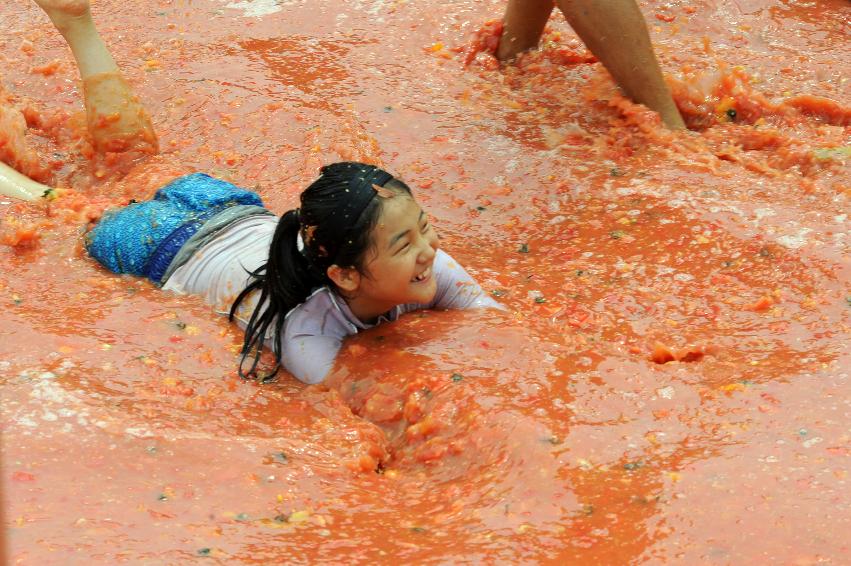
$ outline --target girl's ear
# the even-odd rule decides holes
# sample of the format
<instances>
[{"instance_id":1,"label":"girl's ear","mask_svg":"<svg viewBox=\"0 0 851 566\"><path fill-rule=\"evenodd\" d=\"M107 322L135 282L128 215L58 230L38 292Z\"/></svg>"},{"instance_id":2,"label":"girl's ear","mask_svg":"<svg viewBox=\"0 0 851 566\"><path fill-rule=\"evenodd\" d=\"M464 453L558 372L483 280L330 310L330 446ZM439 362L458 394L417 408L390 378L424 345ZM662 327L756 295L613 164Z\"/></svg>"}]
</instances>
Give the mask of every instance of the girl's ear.
<instances>
[{"instance_id":1,"label":"girl's ear","mask_svg":"<svg viewBox=\"0 0 851 566\"><path fill-rule=\"evenodd\" d=\"M361 275L355 268L343 268L335 264L328 267L326 272L329 277L339 289L350 293L356 291L359 287Z\"/></svg>"}]
</instances>

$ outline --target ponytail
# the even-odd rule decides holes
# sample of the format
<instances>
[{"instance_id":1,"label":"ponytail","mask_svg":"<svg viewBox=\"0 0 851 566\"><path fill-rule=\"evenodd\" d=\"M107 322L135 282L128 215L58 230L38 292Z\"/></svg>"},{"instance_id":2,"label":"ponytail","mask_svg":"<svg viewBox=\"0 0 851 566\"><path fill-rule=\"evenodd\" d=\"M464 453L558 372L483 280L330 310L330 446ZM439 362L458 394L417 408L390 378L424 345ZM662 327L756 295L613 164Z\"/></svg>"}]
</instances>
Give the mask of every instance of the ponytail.
<instances>
[{"instance_id":1,"label":"ponytail","mask_svg":"<svg viewBox=\"0 0 851 566\"><path fill-rule=\"evenodd\" d=\"M302 303L313 289L325 283L324 277L318 277L298 248L296 243L300 228L298 209L293 209L284 214L279 221L270 246L270 252L267 262L251 273L253 280L235 299L229 314L229 320L233 322L236 311L243 300L253 292L259 290L260 294L255 307L247 323L238 371L240 376L245 379L258 377L257 370L262 349L268 335L270 327L274 321L273 334L276 338L272 346L277 364L272 372L260 378L263 383L271 381L279 369L282 356L280 338L286 313ZM247 372L243 367L250 354L252 359Z\"/></svg>"}]
</instances>

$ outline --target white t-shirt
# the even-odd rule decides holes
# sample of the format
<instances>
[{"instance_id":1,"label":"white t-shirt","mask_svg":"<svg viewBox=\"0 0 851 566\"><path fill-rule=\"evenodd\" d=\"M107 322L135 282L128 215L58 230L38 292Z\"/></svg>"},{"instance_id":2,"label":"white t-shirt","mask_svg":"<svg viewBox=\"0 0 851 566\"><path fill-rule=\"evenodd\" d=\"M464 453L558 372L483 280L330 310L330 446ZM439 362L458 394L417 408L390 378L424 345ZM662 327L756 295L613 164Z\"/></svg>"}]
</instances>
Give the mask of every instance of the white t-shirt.
<instances>
[{"instance_id":1,"label":"white t-shirt","mask_svg":"<svg viewBox=\"0 0 851 566\"><path fill-rule=\"evenodd\" d=\"M400 304L377 319L374 324L366 324L353 315L346 301L330 288L322 287L316 290L301 304L286 314L281 341L282 365L299 380L310 384L321 382L331 370L344 338L382 323L396 320L401 314L422 308L459 309L489 307L502 308L473 279L461 266L442 250L437 251L432 270L437 279L437 292L431 304ZM228 314L235 297L252 281L248 271L254 271L266 262L269 248L278 220L275 216L253 216L234 222L199 249L189 260L172 274L163 288L181 293L200 295L221 314ZM245 328L260 294L255 292L242 302L235 315L241 327ZM265 342L268 348L278 338L269 332Z\"/></svg>"}]
</instances>

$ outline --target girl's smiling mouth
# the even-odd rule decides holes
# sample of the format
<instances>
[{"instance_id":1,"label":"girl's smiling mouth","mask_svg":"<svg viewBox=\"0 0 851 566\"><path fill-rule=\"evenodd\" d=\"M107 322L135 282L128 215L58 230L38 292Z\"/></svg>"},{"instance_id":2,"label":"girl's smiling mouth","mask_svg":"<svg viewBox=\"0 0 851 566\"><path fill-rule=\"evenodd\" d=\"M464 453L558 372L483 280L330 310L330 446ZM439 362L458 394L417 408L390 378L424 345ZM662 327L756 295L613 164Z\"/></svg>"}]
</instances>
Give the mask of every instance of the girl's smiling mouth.
<instances>
[{"instance_id":1,"label":"girl's smiling mouth","mask_svg":"<svg viewBox=\"0 0 851 566\"><path fill-rule=\"evenodd\" d=\"M431 266L429 266L419 274L410 281L416 283L422 282L428 279L431 274Z\"/></svg>"}]
</instances>

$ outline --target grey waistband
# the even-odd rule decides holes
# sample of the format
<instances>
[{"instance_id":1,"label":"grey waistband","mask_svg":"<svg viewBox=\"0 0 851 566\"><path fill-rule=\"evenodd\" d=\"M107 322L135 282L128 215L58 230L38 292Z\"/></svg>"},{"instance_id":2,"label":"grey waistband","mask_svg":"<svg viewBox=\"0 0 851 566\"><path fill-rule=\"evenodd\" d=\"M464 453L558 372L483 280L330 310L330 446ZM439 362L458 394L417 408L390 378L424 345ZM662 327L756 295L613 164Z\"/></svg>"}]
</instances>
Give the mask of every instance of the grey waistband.
<instances>
[{"instance_id":1,"label":"grey waistband","mask_svg":"<svg viewBox=\"0 0 851 566\"><path fill-rule=\"evenodd\" d=\"M203 246L207 243L221 231L237 221L251 216L262 215L273 215L273 213L264 207L252 205L235 205L229 207L207 220L198 230L180 249L171 262L160 280L160 285L164 285L175 270L183 265Z\"/></svg>"}]
</instances>

